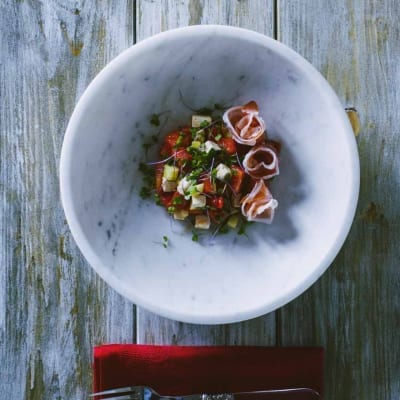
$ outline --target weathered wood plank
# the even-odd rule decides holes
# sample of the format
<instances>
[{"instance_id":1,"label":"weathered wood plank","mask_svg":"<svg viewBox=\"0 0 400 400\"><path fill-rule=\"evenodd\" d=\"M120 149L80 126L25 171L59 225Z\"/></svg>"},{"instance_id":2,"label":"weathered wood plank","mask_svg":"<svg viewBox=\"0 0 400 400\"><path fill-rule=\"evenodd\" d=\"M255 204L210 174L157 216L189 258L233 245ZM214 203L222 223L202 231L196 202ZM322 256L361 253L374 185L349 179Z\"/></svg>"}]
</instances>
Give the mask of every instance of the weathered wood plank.
<instances>
[{"instance_id":1,"label":"weathered wood plank","mask_svg":"<svg viewBox=\"0 0 400 400\"><path fill-rule=\"evenodd\" d=\"M279 1L279 38L311 61L325 76L339 95L344 106L351 105L358 109L363 127L357 138L361 162L361 190L358 210L349 238L331 268L309 291L280 312L282 345L320 344L326 346L326 399L400 399L400 365L399 360L400 338L398 334L400 323L400 274L399 270L400 250L396 239L400 233L400 215L398 206L400 174L399 139L400 99L398 93L400 82L400 33L399 26L400 4L395 0L380 1L370 0L342 1L320 0L311 2L297 1Z\"/></svg>"},{"instance_id":2,"label":"weathered wood plank","mask_svg":"<svg viewBox=\"0 0 400 400\"><path fill-rule=\"evenodd\" d=\"M1 156L0 177L2 206L0 216L1 241L0 344L0 398L8 399L84 399L91 387L91 351L93 344L108 341L131 341L135 339L134 307L115 293L93 273L74 244L65 221L59 198L58 179L59 159L63 136L68 119L77 100L89 82L110 58L132 44L134 35L134 1L74 1L10 1L2 1L0 8L0 104Z\"/></svg>"},{"instance_id":3,"label":"weathered wood plank","mask_svg":"<svg viewBox=\"0 0 400 400\"><path fill-rule=\"evenodd\" d=\"M141 0L137 2L137 37L138 41L162 31L178 27L196 24L223 24L244 27L272 36L274 31L273 22L273 1L267 2L259 0L238 1L234 0L222 1L207 0L203 1L195 0L186 1L168 0L152 2ZM139 343L196 344L243 344L266 345L275 343L275 313L243 323L219 326L202 326L180 323L157 316L142 309L138 309L137 324L137 339Z\"/></svg>"}]
</instances>

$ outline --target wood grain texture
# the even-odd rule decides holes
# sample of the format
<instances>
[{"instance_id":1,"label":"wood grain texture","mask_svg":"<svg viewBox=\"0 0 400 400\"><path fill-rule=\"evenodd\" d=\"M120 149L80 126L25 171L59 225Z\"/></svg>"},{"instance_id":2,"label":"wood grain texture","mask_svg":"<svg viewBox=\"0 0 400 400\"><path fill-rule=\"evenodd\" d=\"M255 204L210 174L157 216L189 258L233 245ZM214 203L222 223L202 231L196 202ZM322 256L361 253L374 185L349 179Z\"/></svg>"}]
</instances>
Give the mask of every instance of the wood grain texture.
<instances>
[{"instance_id":1,"label":"wood grain texture","mask_svg":"<svg viewBox=\"0 0 400 400\"><path fill-rule=\"evenodd\" d=\"M221 24L237 26L251 29L272 36L274 31L273 1L250 0L244 1L230 0L216 1L212 0L202 1L198 0L182 1L172 0L154 1L138 0L137 5L137 42L165 30L196 24ZM209 326L201 326L176 322L158 316L138 308L137 319L137 339L139 343L176 344L197 344L226 345L230 344L263 345L275 344L275 317L274 313L247 322L227 325Z\"/></svg>"},{"instance_id":2,"label":"wood grain texture","mask_svg":"<svg viewBox=\"0 0 400 400\"><path fill-rule=\"evenodd\" d=\"M279 314L282 345L297 345L320 344L326 347L326 399L394 400L400 398L400 272L399 268L400 252L398 239L400 232L399 189L400 173L399 144L400 96L400 33L399 26L400 4L395 0L382 1L368 0L343 1L321 0L311 2L295 1L279 1L279 39L301 53L322 72L338 94L344 106L355 106L359 112L362 128L357 138L361 164L361 188L358 209L348 240L332 266L314 286L302 296L282 309Z\"/></svg>"},{"instance_id":3,"label":"wood grain texture","mask_svg":"<svg viewBox=\"0 0 400 400\"><path fill-rule=\"evenodd\" d=\"M1 231L0 310L0 399L84 399L91 387L91 351L93 344L110 341L131 341L135 339L134 307L115 293L95 275L80 254L69 232L60 202L58 177L60 151L67 122L79 97L89 82L108 60L133 42L133 2L107 1L10 1L2 1L0 8L0 117L1 145L0 170L1 200L0 227Z\"/></svg>"}]
</instances>

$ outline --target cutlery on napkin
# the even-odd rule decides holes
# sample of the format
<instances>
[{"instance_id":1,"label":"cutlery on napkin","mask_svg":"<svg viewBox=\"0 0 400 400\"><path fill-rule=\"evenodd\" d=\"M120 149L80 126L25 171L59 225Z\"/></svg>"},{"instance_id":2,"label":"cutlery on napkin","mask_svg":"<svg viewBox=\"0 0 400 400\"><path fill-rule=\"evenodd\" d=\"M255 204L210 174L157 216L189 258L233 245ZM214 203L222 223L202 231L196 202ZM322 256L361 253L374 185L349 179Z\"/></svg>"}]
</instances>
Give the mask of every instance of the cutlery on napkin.
<instances>
[{"instance_id":1,"label":"cutlery on napkin","mask_svg":"<svg viewBox=\"0 0 400 400\"><path fill-rule=\"evenodd\" d=\"M115 388L138 385L150 387L165 396L180 396L201 393L216 394L220 393L249 392L275 389L310 388L322 394L323 386L323 349L318 347L289 348L248 346L168 346L146 345L122 345L114 344L94 347L94 393Z\"/></svg>"},{"instance_id":2,"label":"cutlery on napkin","mask_svg":"<svg viewBox=\"0 0 400 400\"><path fill-rule=\"evenodd\" d=\"M160 395L151 388L139 386L134 386L108 390L91 394L89 399L96 400L100 399L115 400L320 400L321 398L319 394L313 390L308 388L302 388L284 389L248 392L212 394L202 394L182 396L168 397Z\"/></svg>"}]
</instances>

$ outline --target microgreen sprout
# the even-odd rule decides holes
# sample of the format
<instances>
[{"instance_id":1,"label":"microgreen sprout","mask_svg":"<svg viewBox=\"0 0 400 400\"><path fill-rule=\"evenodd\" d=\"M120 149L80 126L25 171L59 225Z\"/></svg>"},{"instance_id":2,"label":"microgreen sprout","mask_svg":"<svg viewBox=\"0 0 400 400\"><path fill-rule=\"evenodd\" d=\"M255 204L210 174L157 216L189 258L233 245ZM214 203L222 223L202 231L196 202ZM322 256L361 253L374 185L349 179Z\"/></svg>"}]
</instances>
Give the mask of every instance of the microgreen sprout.
<instances>
[{"instance_id":1,"label":"microgreen sprout","mask_svg":"<svg viewBox=\"0 0 400 400\"><path fill-rule=\"evenodd\" d=\"M165 234L162 239L162 244L164 248L167 248L169 244L169 239Z\"/></svg>"}]
</instances>

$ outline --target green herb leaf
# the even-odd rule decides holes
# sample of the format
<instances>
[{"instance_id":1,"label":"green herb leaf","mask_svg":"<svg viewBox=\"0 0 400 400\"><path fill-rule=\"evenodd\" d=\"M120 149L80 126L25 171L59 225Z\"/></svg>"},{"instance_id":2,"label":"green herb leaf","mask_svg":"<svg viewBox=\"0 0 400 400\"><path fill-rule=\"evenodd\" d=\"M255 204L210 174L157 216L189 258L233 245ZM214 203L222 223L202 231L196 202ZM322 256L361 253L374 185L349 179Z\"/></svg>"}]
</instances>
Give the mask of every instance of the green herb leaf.
<instances>
[{"instance_id":1,"label":"green herb leaf","mask_svg":"<svg viewBox=\"0 0 400 400\"><path fill-rule=\"evenodd\" d=\"M157 114L152 114L150 117L149 121L150 123L151 124L158 127L159 125L160 127L160 122L159 115Z\"/></svg>"},{"instance_id":2,"label":"green herb leaf","mask_svg":"<svg viewBox=\"0 0 400 400\"><path fill-rule=\"evenodd\" d=\"M168 237L164 235L163 238L162 244L164 248L167 248L169 243L169 239Z\"/></svg>"},{"instance_id":3,"label":"green herb leaf","mask_svg":"<svg viewBox=\"0 0 400 400\"><path fill-rule=\"evenodd\" d=\"M211 124L207 121L202 121L200 124L200 128L203 129L209 127L207 126Z\"/></svg>"},{"instance_id":4,"label":"green herb leaf","mask_svg":"<svg viewBox=\"0 0 400 400\"><path fill-rule=\"evenodd\" d=\"M160 197L158 193L155 193L154 196L155 203L158 205L162 205L162 203Z\"/></svg>"},{"instance_id":5,"label":"green herb leaf","mask_svg":"<svg viewBox=\"0 0 400 400\"><path fill-rule=\"evenodd\" d=\"M195 232L193 230L192 235L192 241L197 242L198 242L199 238L199 235Z\"/></svg>"},{"instance_id":6,"label":"green herb leaf","mask_svg":"<svg viewBox=\"0 0 400 400\"><path fill-rule=\"evenodd\" d=\"M140 191L140 193L139 193L141 198L143 199L147 199L147 198L151 197L151 189L149 187L145 186L143 186Z\"/></svg>"},{"instance_id":7,"label":"green herb leaf","mask_svg":"<svg viewBox=\"0 0 400 400\"><path fill-rule=\"evenodd\" d=\"M213 111L212 109L207 107L205 107L195 110L195 112L201 115L211 115Z\"/></svg>"},{"instance_id":8,"label":"green herb leaf","mask_svg":"<svg viewBox=\"0 0 400 400\"><path fill-rule=\"evenodd\" d=\"M183 198L179 196L180 197L175 197L172 202L175 205L183 204Z\"/></svg>"}]
</instances>

